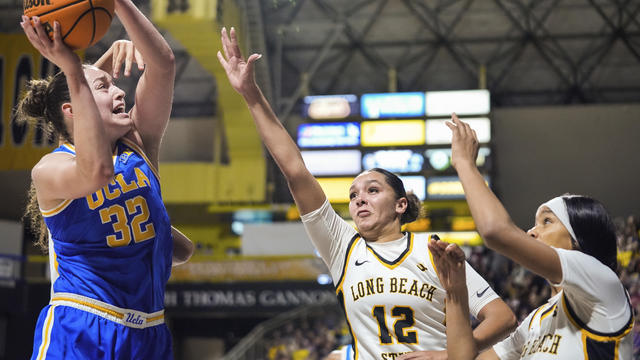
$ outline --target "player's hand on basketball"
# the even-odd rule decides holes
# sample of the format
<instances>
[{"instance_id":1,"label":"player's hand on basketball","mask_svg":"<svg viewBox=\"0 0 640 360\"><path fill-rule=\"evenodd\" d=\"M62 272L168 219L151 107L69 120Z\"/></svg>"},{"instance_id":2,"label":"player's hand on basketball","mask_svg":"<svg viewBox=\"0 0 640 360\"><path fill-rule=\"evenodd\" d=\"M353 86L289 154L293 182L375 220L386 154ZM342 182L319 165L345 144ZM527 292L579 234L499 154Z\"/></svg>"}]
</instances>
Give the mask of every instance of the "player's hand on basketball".
<instances>
[{"instance_id":1,"label":"player's hand on basketball","mask_svg":"<svg viewBox=\"0 0 640 360\"><path fill-rule=\"evenodd\" d=\"M249 58L245 60L242 55L239 47L235 29L232 27L228 35L224 26L221 31L221 37L224 56L219 50L217 56L226 73L232 87L243 96L257 87L254 76L253 67L254 62L259 59L262 55L256 54L252 54Z\"/></svg>"},{"instance_id":2,"label":"player's hand on basketball","mask_svg":"<svg viewBox=\"0 0 640 360\"><path fill-rule=\"evenodd\" d=\"M447 292L461 291L466 290L465 255L461 248L455 244L437 240L432 237L428 245L430 251L433 257L434 263L436 267L439 279L441 283Z\"/></svg>"},{"instance_id":3,"label":"player's hand on basketball","mask_svg":"<svg viewBox=\"0 0 640 360\"><path fill-rule=\"evenodd\" d=\"M78 70L82 71L80 59L68 46L63 43L61 34L60 25L56 20L53 25L53 39L52 41L40 21L39 17L35 16L30 19L23 15L22 20L20 24L30 42L40 53L40 54L59 67L63 72L68 73L74 70Z\"/></svg>"},{"instance_id":4,"label":"player's hand on basketball","mask_svg":"<svg viewBox=\"0 0 640 360\"><path fill-rule=\"evenodd\" d=\"M460 120L454 112L451 120L445 123L452 131L452 157L451 163L456 169L458 165L468 164L475 165L476 159L478 154L479 144L476 132L466 123Z\"/></svg>"},{"instance_id":5,"label":"player's hand on basketball","mask_svg":"<svg viewBox=\"0 0 640 360\"><path fill-rule=\"evenodd\" d=\"M448 360L447 351L417 351L405 354L404 354L396 358L396 360Z\"/></svg>"}]
</instances>

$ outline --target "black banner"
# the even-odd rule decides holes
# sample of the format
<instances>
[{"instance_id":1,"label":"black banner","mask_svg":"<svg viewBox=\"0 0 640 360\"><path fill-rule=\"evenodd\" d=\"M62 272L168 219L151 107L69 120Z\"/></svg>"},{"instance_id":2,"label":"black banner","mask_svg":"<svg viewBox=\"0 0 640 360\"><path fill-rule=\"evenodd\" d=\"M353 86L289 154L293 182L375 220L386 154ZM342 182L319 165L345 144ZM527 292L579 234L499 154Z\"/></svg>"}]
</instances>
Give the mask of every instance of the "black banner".
<instances>
[{"instance_id":1,"label":"black banner","mask_svg":"<svg viewBox=\"0 0 640 360\"><path fill-rule=\"evenodd\" d=\"M165 295L165 308L167 312L177 311L198 312L222 312L226 313L233 312L279 312L306 305L316 305L337 304L334 287L330 285L321 285L309 282L276 282L272 283L235 283L231 284L209 283L168 283Z\"/></svg>"}]
</instances>

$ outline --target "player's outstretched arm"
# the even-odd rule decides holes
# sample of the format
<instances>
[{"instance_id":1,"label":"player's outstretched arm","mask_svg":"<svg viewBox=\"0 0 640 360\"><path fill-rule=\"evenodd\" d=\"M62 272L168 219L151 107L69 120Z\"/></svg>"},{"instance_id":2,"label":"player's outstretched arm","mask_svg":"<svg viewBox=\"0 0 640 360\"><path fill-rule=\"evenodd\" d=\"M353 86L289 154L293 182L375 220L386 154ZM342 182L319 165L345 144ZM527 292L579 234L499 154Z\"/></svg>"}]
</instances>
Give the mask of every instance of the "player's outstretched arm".
<instances>
[{"instance_id":1,"label":"player's outstretched arm","mask_svg":"<svg viewBox=\"0 0 640 360\"><path fill-rule=\"evenodd\" d=\"M246 59L242 56L239 46L235 29L231 27L229 35L224 27L221 32L224 56L219 50L217 56L225 71L231 85L244 99L247 104L263 142L287 180L290 190L299 209L301 214L305 214L321 207L326 198L318 182L307 169L297 146L286 130L282 125L256 83L253 70L254 62L262 56L254 53Z\"/></svg>"},{"instance_id":2,"label":"player's outstretched arm","mask_svg":"<svg viewBox=\"0 0 640 360\"><path fill-rule=\"evenodd\" d=\"M168 123L172 107L175 76L175 58L170 46L151 22L134 4L131 0L115 0L115 12L122 23L131 41L144 60L144 71L136 87L135 104L131 111L131 115L135 128L139 132L145 153L157 169L160 143ZM126 43L116 43L120 50L117 57L113 59L113 71L116 76L120 71L120 66L114 66L118 63L122 64L122 56L127 56L123 48ZM128 70L125 65L125 75Z\"/></svg>"},{"instance_id":3,"label":"player's outstretched arm","mask_svg":"<svg viewBox=\"0 0 640 360\"><path fill-rule=\"evenodd\" d=\"M467 360L474 359L477 354L476 343L473 337L470 320L465 269L465 254L457 245L435 240L432 238L429 242L429 249L433 257L440 281L446 291L446 318L447 352L449 360Z\"/></svg>"},{"instance_id":4,"label":"player's outstretched arm","mask_svg":"<svg viewBox=\"0 0 640 360\"><path fill-rule=\"evenodd\" d=\"M454 113L451 122L447 122L447 126L452 130L452 164L456 170L463 186L468 204L478 231L483 238L487 246L521 264L541 276L555 283L559 283L562 279L562 272L558 255L551 247L530 237L513 223L508 213L496 196L486 185L482 176L475 165L475 161L478 151L478 141L474 130L467 124L459 120Z\"/></svg>"},{"instance_id":5,"label":"player's outstretched arm","mask_svg":"<svg viewBox=\"0 0 640 360\"><path fill-rule=\"evenodd\" d=\"M72 134L76 151L76 157L58 154L48 154L32 169L32 178L36 187L41 208L47 209L51 205L57 205L60 200L77 198L85 196L105 185L111 180L114 170L110 145L104 134L104 127L90 86L96 87L103 85L98 81L88 84L79 58L63 43L58 22L54 22L54 34L53 41L49 38L38 17L32 17L33 24L27 17L23 15L21 25L29 41L41 54L60 68L65 75L71 101L62 105L62 113L73 121Z\"/></svg>"},{"instance_id":6,"label":"player's outstretched arm","mask_svg":"<svg viewBox=\"0 0 640 360\"><path fill-rule=\"evenodd\" d=\"M438 240L437 236L433 236L429 241L429 249L432 255L437 271L440 282L447 294L446 299L446 325L447 351L423 351L413 352L401 355L397 360L434 360L438 359L461 360L468 360L475 359L478 353L476 343L471 329L466 276L466 265L464 252L455 244L451 244Z\"/></svg>"}]
</instances>

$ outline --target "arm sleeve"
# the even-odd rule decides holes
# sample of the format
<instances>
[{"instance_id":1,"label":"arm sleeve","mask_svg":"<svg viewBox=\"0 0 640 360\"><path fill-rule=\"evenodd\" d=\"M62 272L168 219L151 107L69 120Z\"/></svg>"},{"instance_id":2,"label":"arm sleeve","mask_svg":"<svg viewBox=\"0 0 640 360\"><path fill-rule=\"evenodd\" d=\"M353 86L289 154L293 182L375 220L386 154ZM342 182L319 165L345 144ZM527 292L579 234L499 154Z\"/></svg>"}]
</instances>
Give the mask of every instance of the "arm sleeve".
<instances>
[{"instance_id":1,"label":"arm sleeve","mask_svg":"<svg viewBox=\"0 0 640 360\"><path fill-rule=\"evenodd\" d=\"M344 256L350 239L358 232L339 216L331 206L327 199L321 207L311 212L301 216L302 221L309 237L322 258L327 265L335 282L340 276L342 271Z\"/></svg>"},{"instance_id":2,"label":"arm sleeve","mask_svg":"<svg viewBox=\"0 0 640 360\"><path fill-rule=\"evenodd\" d=\"M562 281L556 286L561 286L577 316L591 329L601 332L609 333L618 331L627 324L631 315L631 311L624 288L617 276L612 270L593 257L576 250L554 249L558 254L561 263L562 273Z\"/></svg>"},{"instance_id":3,"label":"arm sleeve","mask_svg":"<svg viewBox=\"0 0 640 360\"><path fill-rule=\"evenodd\" d=\"M502 360L513 360L520 359L520 356L527 337L528 327L534 312L531 312L521 323L514 332L513 332L505 339L493 346L493 349L497 355Z\"/></svg>"},{"instance_id":4,"label":"arm sleeve","mask_svg":"<svg viewBox=\"0 0 640 360\"><path fill-rule=\"evenodd\" d=\"M498 297L494 290L490 286L467 262L465 262L466 268L466 277L469 300L469 310L472 315L477 318L478 314L483 307Z\"/></svg>"}]
</instances>

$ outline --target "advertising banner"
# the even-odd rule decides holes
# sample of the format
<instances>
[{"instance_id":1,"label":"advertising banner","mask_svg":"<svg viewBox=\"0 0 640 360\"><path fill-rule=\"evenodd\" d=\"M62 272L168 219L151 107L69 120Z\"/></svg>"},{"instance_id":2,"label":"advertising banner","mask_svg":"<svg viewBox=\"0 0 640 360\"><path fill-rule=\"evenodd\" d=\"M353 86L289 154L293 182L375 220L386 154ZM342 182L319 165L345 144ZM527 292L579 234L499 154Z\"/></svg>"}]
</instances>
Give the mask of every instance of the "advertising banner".
<instances>
[{"instance_id":1,"label":"advertising banner","mask_svg":"<svg viewBox=\"0 0 640 360\"><path fill-rule=\"evenodd\" d=\"M0 170L24 170L32 168L41 157L52 150L54 146L54 141L45 137L42 130L38 127L17 123L13 114L13 110L18 103L27 82L33 78L44 78L55 73L56 67L37 52L31 45L23 34L0 34L0 81L2 85L0 93L0 115L2 119L0 123Z\"/></svg>"}]
</instances>

